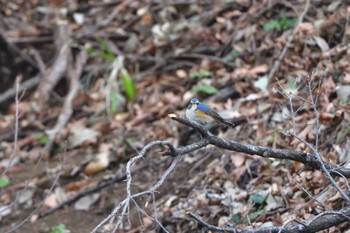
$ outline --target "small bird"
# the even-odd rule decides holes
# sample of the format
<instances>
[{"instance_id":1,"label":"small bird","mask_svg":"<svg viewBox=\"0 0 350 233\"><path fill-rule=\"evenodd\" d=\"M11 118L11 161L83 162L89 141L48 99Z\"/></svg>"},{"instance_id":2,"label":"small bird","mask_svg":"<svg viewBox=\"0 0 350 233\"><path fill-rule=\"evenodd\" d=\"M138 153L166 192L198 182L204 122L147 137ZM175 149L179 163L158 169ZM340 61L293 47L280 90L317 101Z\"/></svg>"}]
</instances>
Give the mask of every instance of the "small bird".
<instances>
[{"instance_id":1,"label":"small bird","mask_svg":"<svg viewBox=\"0 0 350 233\"><path fill-rule=\"evenodd\" d=\"M218 113L213 110L207 105L204 103L200 102L197 98L193 98L190 103L187 109L186 110L186 117L191 120L203 125L208 125L214 122L216 122L225 125L229 127L234 127L234 124L231 123L223 119Z\"/></svg>"}]
</instances>

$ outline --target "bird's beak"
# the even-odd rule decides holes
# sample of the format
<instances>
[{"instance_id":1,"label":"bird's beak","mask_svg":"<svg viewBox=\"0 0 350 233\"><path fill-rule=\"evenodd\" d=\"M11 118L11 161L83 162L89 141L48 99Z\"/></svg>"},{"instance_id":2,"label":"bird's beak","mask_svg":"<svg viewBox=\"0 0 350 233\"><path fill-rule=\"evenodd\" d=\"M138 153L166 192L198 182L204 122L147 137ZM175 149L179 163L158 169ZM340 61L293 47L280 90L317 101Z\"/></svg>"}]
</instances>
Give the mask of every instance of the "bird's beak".
<instances>
[{"instance_id":1,"label":"bird's beak","mask_svg":"<svg viewBox=\"0 0 350 233\"><path fill-rule=\"evenodd\" d=\"M191 109L192 105L192 103L190 103L187 108L187 109Z\"/></svg>"}]
</instances>

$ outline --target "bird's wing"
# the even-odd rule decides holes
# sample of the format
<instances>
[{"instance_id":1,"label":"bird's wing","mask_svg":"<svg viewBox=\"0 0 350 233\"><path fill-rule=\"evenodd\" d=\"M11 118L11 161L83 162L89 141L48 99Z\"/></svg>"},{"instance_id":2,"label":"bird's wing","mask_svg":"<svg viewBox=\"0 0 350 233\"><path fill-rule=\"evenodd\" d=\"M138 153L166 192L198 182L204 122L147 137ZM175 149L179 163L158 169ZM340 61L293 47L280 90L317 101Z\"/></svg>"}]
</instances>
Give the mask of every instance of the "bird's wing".
<instances>
[{"instance_id":1,"label":"bird's wing","mask_svg":"<svg viewBox=\"0 0 350 233\"><path fill-rule=\"evenodd\" d=\"M197 110L198 110L212 117L217 120L222 121L223 119L220 115L211 109L208 105L201 103L197 106Z\"/></svg>"},{"instance_id":2,"label":"bird's wing","mask_svg":"<svg viewBox=\"0 0 350 233\"><path fill-rule=\"evenodd\" d=\"M235 125L230 122L227 121L221 117L218 113L214 111L208 106L206 104L200 103L197 107L197 109L198 113L202 113L202 117L208 118L204 116L206 114L214 118L218 122L230 127L234 127Z\"/></svg>"}]
</instances>

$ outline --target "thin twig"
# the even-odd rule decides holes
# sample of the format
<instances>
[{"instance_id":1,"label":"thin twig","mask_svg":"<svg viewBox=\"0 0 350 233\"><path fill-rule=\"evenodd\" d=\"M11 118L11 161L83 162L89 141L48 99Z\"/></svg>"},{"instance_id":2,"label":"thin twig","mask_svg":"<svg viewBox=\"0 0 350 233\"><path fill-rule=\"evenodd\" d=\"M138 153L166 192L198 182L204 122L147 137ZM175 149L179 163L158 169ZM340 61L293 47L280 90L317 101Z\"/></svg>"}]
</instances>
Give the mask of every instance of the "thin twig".
<instances>
[{"instance_id":1,"label":"thin twig","mask_svg":"<svg viewBox=\"0 0 350 233\"><path fill-rule=\"evenodd\" d=\"M164 173L158 181L158 182L151 187L147 190L134 194L131 193L132 178L131 173L131 165L137 161L143 158L150 149L157 146L168 146L172 152L176 155L180 155L173 145L169 142L163 141L153 141L147 145L139 152L137 156L133 157L127 164L126 169L127 183L126 187L127 193L127 197L113 210L111 214L98 224L91 232L95 232L105 224L112 219L118 214L118 219L112 232L115 232L120 226L125 216L127 216L127 211L129 207L130 203L134 198L146 195L151 195L158 190L160 186L164 183L165 180L175 168L178 163L181 159L181 156L176 156L172 163ZM193 148L191 147L189 150Z\"/></svg>"},{"instance_id":2,"label":"thin twig","mask_svg":"<svg viewBox=\"0 0 350 233\"><path fill-rule=\"evenodd\" d=\"M193 212L188 212L187 215L195 220L204 226L209 230L213 230L219 232L230 232L237 233L242 231L238 231L236 228L226 227L219 227L209 224L203 220L198 216L192 213Z\"/></svg>"},{"instance_id":3,"label":"thin twig","mask_svg":"<svg viewBox=\"0 0 350 233\"><path fill-rule=\"evenodd\" d=\"M96 186L92 187L80 192L74 196L70 198L59 204L59 205L40 214L39 217L44 217L53 213L67 205L68 205L76 201L82 197L86 196L90 194L101 190L115 183L124 181L126 178L126 174L120 174L122 175L117 175L115 176L111 179L105 182L97 184ZM153 165L147 163L132 170L133 173L141 171ZM158 166L163 163L165 162L163 161L160 162L155 165Z\"/></svg>"},{"instance_id":4,"label":"thin twig","mask_svg":"<svg viewBox=\"0 0 350 233\"><path fill-rule=\"evenodd\" d=\"M16 79L15 84L15 88L16 92L15 97L15 124L14 141L13 152L11 156L9 164L6 167L1 175L1 177L4 177L12 165L13 162L17 155L18 138L19 124L19 117L20 119L19 112L19 84L22 78L23 77L19 76Z\"/></svg>"},{"instance_id":5,"label":"thin twig","mask_svg":"<svg viewBox=\"0 0 350 233\"><path fill-rule=\"evenodd\" d=\"M315 129L316 139L315 146L310 145L312 144L307 143L309 148L313 151L314 154L317 158L321 165L321 168L324 173L333 186L336 188L343 198L344 199L350 204L350 199L348 195L342 190L331 175L329 169L330 168L327 168L318 151L318 145L319 125L319 113L317 109L317 105L312 95L311 80L310 80L308 85L309 91L311 98L313 110L315 114L316 121L315 125ZM305 144L305 140L303 140L304 142Z\"/></svg>"},{"instance_id":6,"label":"thin twig","mask_svg":"<svg viewBox=\"0 0 350 233\"><path fill-rule=\"evenodd\" d=\"M47 193L44 197L43 200L45 200L52 192L62 173L64 168L65 158L65 156L63 155L66 154L66 145L65 147L65 151L64 154L59 154L60 162L60 171L55 178L49 189ZM39 205L23 220L10 229L11 230L6 231L6 233L9 233L14 231L21 227L24 224L35 214L39 211L40 208L44 205L44 201L41 201Z\"/></svg>"},{"instance_id":7,"label":"thin twig","mask_svg":"<svg viewBox=\"0 0 350 233\"><path fill-rule=\"evenodd\" d=\"M31 89L35 87L40 83L41 77L38 75L37 75L21 83L18 88L18 92L23 92L26 90L27 90ZM14 88L10 89L9 89L0 95L0 104L5 102L16 95L16 87L17 89L16 85Z\"/></svg>"},{"instance_id":8,"label":"thin twig","mask_svg":"<svg viewBox=\"0 0 350 233\"><path fill-rule=\"evenodd\" d=\"M288 172L288 177L294 182L295 182L299 189L300 189L306 193L312 200L318 203L323 206L324 206L324 203L322 203L316 199L313 195L296 180L295 180L293 176Z\"/></svg>"}]
</instances>

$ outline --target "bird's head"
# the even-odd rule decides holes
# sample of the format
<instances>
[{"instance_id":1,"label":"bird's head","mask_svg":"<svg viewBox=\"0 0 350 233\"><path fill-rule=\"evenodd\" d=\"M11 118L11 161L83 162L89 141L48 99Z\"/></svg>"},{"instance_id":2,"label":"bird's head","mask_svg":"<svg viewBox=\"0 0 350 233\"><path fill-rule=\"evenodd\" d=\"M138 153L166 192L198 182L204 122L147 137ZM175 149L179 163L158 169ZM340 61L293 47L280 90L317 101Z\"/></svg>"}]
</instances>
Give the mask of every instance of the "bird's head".
<instances>
[{"instance_id":1,"label":"bird's head","mask_svg":"<svg viewBox=\"0 0 350 233\"><path fill-rule=\"evenodd\" d=\"M194 106L196 107L199 103L199 100L197 98L193 98L190 102L189 107L188 105L188 109L191 109L193 105Z\"/></svg>"}]
</instances>

